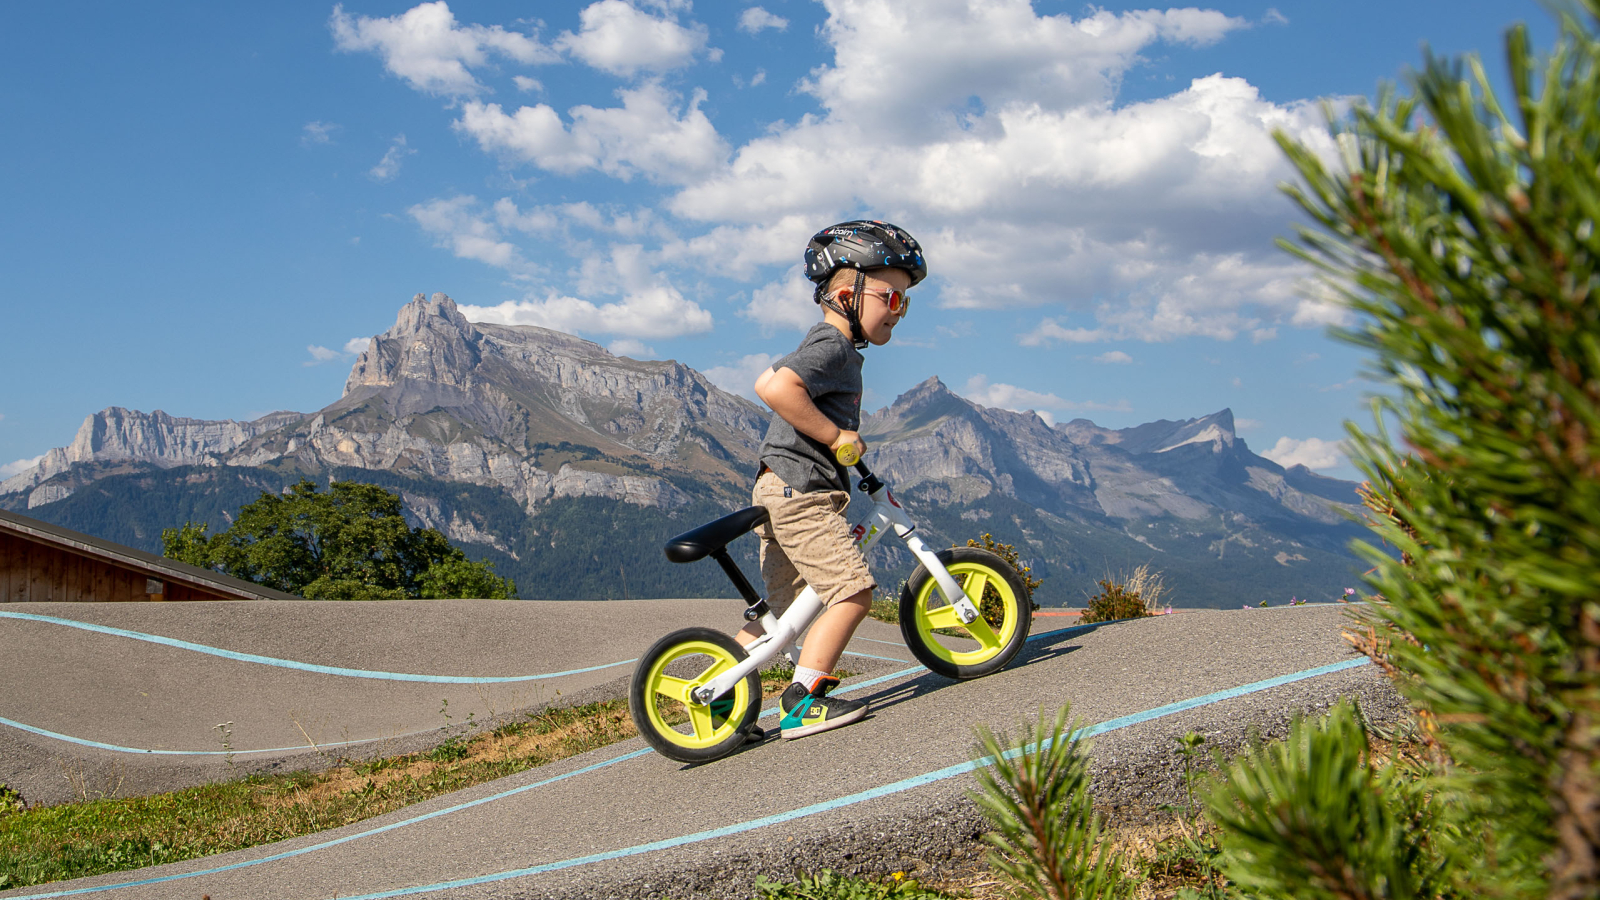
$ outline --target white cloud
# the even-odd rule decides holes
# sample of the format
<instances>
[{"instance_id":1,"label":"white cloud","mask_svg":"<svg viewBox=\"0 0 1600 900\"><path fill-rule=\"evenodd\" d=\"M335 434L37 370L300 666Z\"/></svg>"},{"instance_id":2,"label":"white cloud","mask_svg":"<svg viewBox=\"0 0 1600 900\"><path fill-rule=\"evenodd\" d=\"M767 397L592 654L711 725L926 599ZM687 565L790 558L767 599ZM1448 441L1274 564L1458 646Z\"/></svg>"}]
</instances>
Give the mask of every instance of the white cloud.
<instances>
[{"instance_id":1,"label":"white cloud","mask_svg":"<svg viewBox=\"0 0 1600 900\"><path fill-rule=\"evenodd\" d=\"M1053 341L1073 343L1093 343L1109 339L1113 337L1110 333L1097 329L1069 328L1062 325L1053 318L1045 318L1031 331L1018 336L1019 343L1025 346L1036 346L1047 345Z\"/></svg>"},{"instance_id":2,"label":"white cloud","mask_svg":"<svg viewBox=\"0 0 1600 900\"><path fill-rule=\"evenodd\" d=\"M423 230L433 235L436 246L450 249L456 257L475 260L504 269L514 274L527 274L532 268L523 258L517 246L503 239L499 227L477 213L478 200L472 195L432 200L412 207L407 211Z\"/></svg>"},{"instance_id":3,"label":"white cloud","mask_svg":"<svg viewBox=\"0 0 1600 900\"><path fill-rule=\"evenodd\" d=\"M640 337L669 338L710 330L712 323L710 315L669 286L660 286L629 295L621 302L597 304L587 300L552 293L543 300L508 301L493 307L460 306L461 311L471 321L513 325L533 325L573 334L602 333Z\"/></svg>"},{"instance_id":4,"label":"white cloud","mask_svg":"<svg viewBox=\"0 0 1600 900\"><path fill-rule=\"evenodd\" d=\"M983 406L1000 408L1018 412L1033 411L1050 426L1055 424L1054 411L1132 411L1126 399L1109 404L1091 401L1067 401L1052 393L1042 393L1004 383L991 383L985 375L975 375L970 378L960 394L970 400Z\"/></svg>"},{"instance_id":5,"label":"white cloud","mask_svg":"<svg viewBox=\"0 0 1600 900\"><path fill-rule=\"evenodd\" d=\"M3 481L34 467L43 460L44 454L31 458L20 459L0 465L0 481Z\"/></svg>"},{"instance_id":6,"label":"white cloud","mask_svg":"<svg viewBox=\"0 0 1600 900\"><path fill-rule=\"evenodd\" d=\"M814 292L813 285L804 278L800 266L796 265L785 273L783 277L755 289L751 301L737 314L758 323L763 336L770 336L781 330L807 331L821 320L823 314L813 299Z\"/></svg>"},{"instance_id":7,"label":"white cloud","mask_svg":"<svg viewBox=\"0 0 1600 900\"><path fill-rule=\"evenodd\" d=\"M789 215L814 223L854 210L869 210L911 228L927 248L943 305L977 309L1048 305L1082 309L1104 305L1098 326L1073 330L1051 316L1029 341L1122 339L1161 341L1198 334L1226 340L1257 333L1295 314L1295 281L1305 270L1271 245L1294 213L1275 185L1292 174L1270 134L1278 126L1315 145L1328 143L1320 114L1311 104L1273 104L1242 79L1210 75L1169 96L1120 106L1113 103L1116 86L1142 53L1158 43L1207 44L1248 23L1213 12L1182 10L1039 17L1023 0L977 4L940 0L909 7L877 0L831 0L825 34L835 55L805 83L827 113L781 124L737 149L729 165L714 177L689 184L671 200L671 211L689 219L757 227ZM918 103L904 103L905 83L917 84Z\"/></svg>"},{"instance_id":8,"label":"white cloud","mask_svg":"<svg viewBox=\"0 0 1600 900\"><path fill-rule=\"evenodd\" d=\"M1274 447L1261 453L1261 456L1287 468L1301 464L1312 470L1336 468L1345 462L1345 455L1341 441L1325 441L1317 438L1297 439L1285 436L1279 438Z\"/></svg>"},{"instance_id":9,"label":"white cloud","mask_svg":"<svg viewBox=\"0 0 1600 900\"><path fill-rule=\"evenodd\" d=\"M332 144L331 133L341 127L336 124L318 121L313 121L304 125L302 130L301 145L308 147L318 145Z\"/></svg>"},{"instance_id":10,"label":"white cloud","mask_svg":"<svg viewBox=\"0 0 1600 900\"><path fill-rule=\"evenodd\" d=\"M742 314L773 328L801 327L815 316L793 296L806 285L770 282L770 266L789 266L816 224L869 212L909 227L929 250L931 305L964 309L1041 308L1038 325L1017 337L1028 346L1120 340L1168 341L1189 337L1275 339L1281 327L1316 328L1343 315L1337 306L1304 299L1305 267L1271 246L1296 214L1275 186L1293 173L1270 136L1277 127L1326 154L1334 147L1315 105L1272 103L1244 79L1209 74L1162 98L1118 104L1117 88L1144 57L1171 45L1207 46L1252 23L1211 10L1180 9L1040 15L1029 0L823 1L828 19L818 32L832 52L799 86L819 103L820 112L770 124L764 133L734 148L715 130L704 91L672 91L650 75L716 55L681 0L601 0L582 9L580 28L552 42L571 57L624 77L646 76L618 92L619 106L504 105L484 101L473 73L496 49L453 20L442 4L424 4L395 19L354 20L336 8L335 23L390 58L445 60L432 75L396 73L461 105L453 126L495 157L566 177L595 172L625 181L639 177L674 189L625 241L652 242L655 265L686 265L715 251L719 274L757 284ZM444 199L413 207L412 216L451 252L527 275L523 234L540 236L539 263L548 262L546 233ZM445 42L431 56L361 30L369 22L398 23L432 14L438 35L479 40L478 61ZM578 212L542 207L516 214L579 224ZM554 288L528 301L550 311L571 290ZM594 250L579 240L561 247L579 257ZM606 302L589 301L596 321Z\"/></svg>"},{"instance_id":11,"label":"white cloud","mask_svg":"<svg viewBox=\"0 0 1600 900\"><path fill-rule=\"evenodd\" d=\"M312 358L302 363L303 366L314 366L341 359L347 359L363 352L370 345L371 337L359 337L348 340L339 351L320 345L308 345L307 349Z\"/></svg>"},{"instance_id":12,"label":"white cloud","mask_svg":"<svg viewBox=\"0 0 1600 900\"><path fill-rule=\"evenodd\" d=\"M308 345L307 349L313 359L304 362L302 366L312 366L327 362L336 359L340 356L339 352L319 345Z\"/></svg>"},{"instance_id":13,"label":"white cloud","mask_svg":"<svg viewBox=\"0 0 1600 900\"><path fill-rule=\"evenodd\" d=\"M755 87L765 83L767 77L767 73L765 69L758 69L755 74L748 83L748 87Z\"/></svg>"},{"instance_id":14,"label":"white cloud","mask_svg":"<svg viewBox=\"0 0 1600 900\"><path fill-rule=\"evenodd\" d=\"M399 134L394 140L380 161L367 173L372 179L381 182L390 181L398 175L402 162L406 156L416 154L416 150L409 148L404 134Z\"/></svg>"},{"instance_id":15,"label":"white cloud","mask_svg":"<svg viewBox=\"0 0 1600 900\"><path fill-rule=\"evenodd\" d=\"M1130 355L1122 351L1113 350L1099 355L1093 358L1094 362L1105 364L1130 364L1134 361Z\"/></svg>"},{"instance_id":16,"label":"white cloud","mask_svg":"<svg viewBox=\"0 0 1600 900\"><path fill-rule=\"evenodd\" d=\"M397 17L375 18L348 15L340 4L335 6L329 24L338 49L349 52L374 52L383 58L386 69L422 92L445 97L475 96L484 90L470 70L488 65L491 54L525 64L556 62L559 58L552 50L531 37L496 26L459 25L444 0L420 4Z\"/></svg>"},{"instance_id":17,"label":"white cloud","mask_svg":"<svg viewBox=\"0 0 1600 900\"><path fill-rule=\"evenodd\" d=\"M638 173L658 182L685 183L705 176L727 158L728 148L700 107L707 97L704 91L695 91L687 107L680 107L660 84L651 83L618 92L623 106L602 109L582 104L569 110L570 129L550 105L524 106L509 114L497 103L467 102L453 127L475 139L483 150L568 176L591 168L626 181Z\"/></svg>"},{"instance_id":18,"label":"white cloud","mask_svg":"<svg viewBox=\"0 0 1600 900\"><path fill-rule=\"evenodd\" d=\"M640 340L629 338L621 338L610 342L607 346L607 350L615 356L624 356L636 359L645 359L652 358L655 354L655 350Z\"/></svg>"},{"instance_id":19,"label":"white cloud","mask_svg":"<svg viewBox=\"0 0 1600 900\"><path fill-rule=\"evenodd\" d=\"M520 92L542 92L544 88L542 83L536 79L530 77L518 75L513 77L513 82Z\"/></svg>"},{"instance_id":20,"label":"white cloud","mask_svg":"<svg viewBox=\"0 0 1600 900\"><path fill-rule=\"evenodd\" d=\"M786 30L789 24L788 20L769 12L760 6L747 8L739 17L738 29L753 35L767 28L771 28L781 31Z\"/></svg>"},{"instance_id":21,"label":"white cloud","mask_svg":"<svg viewBox=\"0 0 1600 900\"><path fill-rule=\"evenodd\" d=\"M803 86L834 114L862 121L880 120L892 130L914 125L932 110L947 110L977 96L990 108L1014 104L1055 110L1110 100L1121 75L1148 45L1164 42L1204 46L1247 24L1244 20L1198 9L1132 11L1118 15L1101 9L1078 21L1069 15L1037 16L1029 0L996 0L977 4L961 0L925 0L914 5L875 0L827 0L829 16L821 30L835 50L834 64L818 68ZM916 103L905 103L907 85L915 85Z\"/></svg>"},{"instance_id":22,"label":"white cloud","mask_svg":"<svg viewBox=\"0 0 1600 900\"><path fill-rule=\"evenodd\" d=\"M711 330L714 321L710 313L682 295L678 289L649 267L650 260L640 245L613 245L606 257L593 256L582 261L580 282L595 293L620 295L619 301L599 303L550 291L543 299L510 300L493 307L461 305L462 314L472 321L514 325L534 325L574 334L607 334L630 338L664 339Z\"/></svg>"},{"instance_id":23,"label":"white cloud","mask_svg":"<svg viewBox=\"0 0 1600 900\"><path fill-rule=\"evenodd\" d=\"M771 354L759 353L744 356L731 365L711 367L701 373L721 389L745 397L753 402L762 403L753 390L756 379L780 356Z\"/></svg>"},{"instance_id":24,"label":"white cloud","mask_svg":"<svg viewBox=\"0 0 1600 900\"><path fill-rule=\"evenodd\" d=\"M1249 418L1235 417L1234 423L1236 432L1248 432L1257 430L1265 425L1261 421Z\"/></svg>"},{"instance_id":25,"label":"white cloud","mask_svg":"<svg viewBox=\"0 0 1600 900\"><path fill-rule=\"evenodd\" d=\"M579 33L564 32L554 41L554 45L591 66L616 75L629 77L640 71L663 72L686 65L707 42L707 29L698 23L686 28L675 21L675 17L653 16L621 0L599 0L580 12L581 27ZM664 13L674 12L679 7L661 8Z\"/></svg>"},{"instance_id":26,"label":"white cloud","mask_svg":"<svg viewBox=\"0 0 1600 900\"><path fill-rule=\"evenodd\" d=\"M1260 21L1265 24L1277 24L1284 25L1289 24L1290 20L1275 7L1269 7L1263 14Z\"/></svg>"}]
</instances>

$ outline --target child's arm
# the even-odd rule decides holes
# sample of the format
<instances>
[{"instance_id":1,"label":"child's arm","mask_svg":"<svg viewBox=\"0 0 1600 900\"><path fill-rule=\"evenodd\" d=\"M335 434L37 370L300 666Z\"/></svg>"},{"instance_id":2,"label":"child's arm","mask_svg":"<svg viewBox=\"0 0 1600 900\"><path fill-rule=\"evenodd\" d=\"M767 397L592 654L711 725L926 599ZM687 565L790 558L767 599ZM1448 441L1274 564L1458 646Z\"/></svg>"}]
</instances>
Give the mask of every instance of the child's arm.
<instances>
[{"instance_id":1,"label":"child's arm","mask_svg":"<svg viewBox=\"0 0 1600 900\"><path fill-rule=\"evenodd\" d=\"M758 377L754 387L757 396L800 433L829 446L831 452L848 443L856 443L858 454L865 452L865 445L858 432L840 428L827 418L814 403L804 382L792 369L786 367L776 370L769 368Z\"/></svg>"}]
</instances>

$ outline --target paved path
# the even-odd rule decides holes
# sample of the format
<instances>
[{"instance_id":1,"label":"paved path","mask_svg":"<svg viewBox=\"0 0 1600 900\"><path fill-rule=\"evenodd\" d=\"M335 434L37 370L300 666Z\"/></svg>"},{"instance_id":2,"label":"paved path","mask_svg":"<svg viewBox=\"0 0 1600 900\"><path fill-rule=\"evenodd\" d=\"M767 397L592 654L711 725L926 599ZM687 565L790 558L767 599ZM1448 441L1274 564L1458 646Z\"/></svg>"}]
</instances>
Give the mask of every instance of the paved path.
<instances>
[{"instance_id":1,"label":"paved path","mask_svg":"<svg viewBox=\"0 0 1600 900\"><path fill-rule=\"evenodd\" d=\"M1251 725L1280 726L1286 710L1323 706L1340 693L1381 696L1384 686L1339 637L1343 611L1338 606L1203 612L1094 627L1051 619L1012 668L987 678L955 684L909 663L895 628L871 622L851 649L888 659L855 658L874 670L853 680L852 691L871 702L872 716L851 727L791 743L774 739L699 768L676 764L631 741L324 834L180 864L0 894L36 898L83 890L114 898L289 898L425 896L471 897L748 896L754 872L785 873L797 865L910 869L969 851L975 823L964 794L975 722L1006 728L1070 701L1075 716L1105 729L1093 746L1110 802L1154 801L1138 775L1172 763L1171 736L1195 728L1225 747ZM465 711L486 686L401 682L286 669L46 622L0 618L0 653L50 657L21 689L8 685L0 696L0 716L101 741L215 748L211 724L231 718L236 748L278 743L291 704L299 721L318 715L359 738L373 729L433 728L439 723L439 700ZM638 601L628 604L371 604L343 613L324 603L242 613L214 607L180 620L168 606L128 614L106 607L3 609L60 616L232 650L320 665L414 674L516 675L572 671L635 655L670 628L701 622L729 627L728 601ZM607 669L556 678L577 688L603 688ZM37 745L50 738L3 728ZM363 619L353 629L340 616Z\"/></svg>"}]
</instances>

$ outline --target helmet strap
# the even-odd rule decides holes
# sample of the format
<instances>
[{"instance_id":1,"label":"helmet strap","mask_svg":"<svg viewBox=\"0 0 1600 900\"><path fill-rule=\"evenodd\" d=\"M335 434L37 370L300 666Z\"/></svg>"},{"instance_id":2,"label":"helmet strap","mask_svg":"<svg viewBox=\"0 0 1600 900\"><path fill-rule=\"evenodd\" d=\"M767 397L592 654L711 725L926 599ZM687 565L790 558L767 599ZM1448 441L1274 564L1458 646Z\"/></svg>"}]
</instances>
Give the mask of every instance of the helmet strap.
<instances>
[{"instance_id":1,"label":"helmet strap","mask_svg":"<svg viewBox=\"0 0 1600 900\"><path fill-rule=\"evenodd\" d=\"M851 340L856 349L865 349L869 343L866 339L860 318L860 313L865 285L865 271L857 269L852 295L852 300L842 305L835 301L826 288L826 282L819 284L814 294L814 300L829 309L841 315L849 322L851 329Z\"/></svg>"},{"instance_id":2,"label":"helmet strap","mask_svg":"<svg viewBox=\"0 0 1600 900\"><path fill-rule=\"evenodd\" d=\"M865 349L868 345L861 323L860 316L864 303L865 271L858 268L853 290L852 302L847 307L850 311L848 315L852 331L852 343L857 350Z\"/></svg>"}]
</instances>

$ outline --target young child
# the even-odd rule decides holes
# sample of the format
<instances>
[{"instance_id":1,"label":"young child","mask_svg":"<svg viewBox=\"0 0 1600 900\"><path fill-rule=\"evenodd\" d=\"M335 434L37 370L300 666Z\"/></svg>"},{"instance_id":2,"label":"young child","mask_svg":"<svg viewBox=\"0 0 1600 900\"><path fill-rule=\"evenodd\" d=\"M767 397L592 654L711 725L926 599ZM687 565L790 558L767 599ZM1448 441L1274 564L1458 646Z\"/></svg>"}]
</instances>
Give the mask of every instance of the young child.
<instances>
[{"instance_id":1,"label":"young child","mask_svg":"<svg viewBox=\"0 0 1600 900\"><path fill-rule=\"evenodd\" d=\"M796 738L855 722L867 713L864 702L826 696L840 682L831 674L849 639L868 613L875 582L852 538L845 513L851 497L847 468L835 461L838 448L854 443L858 457L866 448L859 435L864 347L886 344L907 309L906 291L928 274L920 245L904 229L879 221L850 221L817 232L805 250L806 276L816 284L814 299L823 309L823 321L810 329L795 351L773 363L755 382L755 393L776 412L763 443L753 502L768 509L770 521L761 528L761 569L771 610L780 615L807 584L816 590L825 607L807 634L791 684L780 699L782 737ZM764 633L757 622L742 629L738 637L746 645Z\"/></svg>"}]
</instances>

